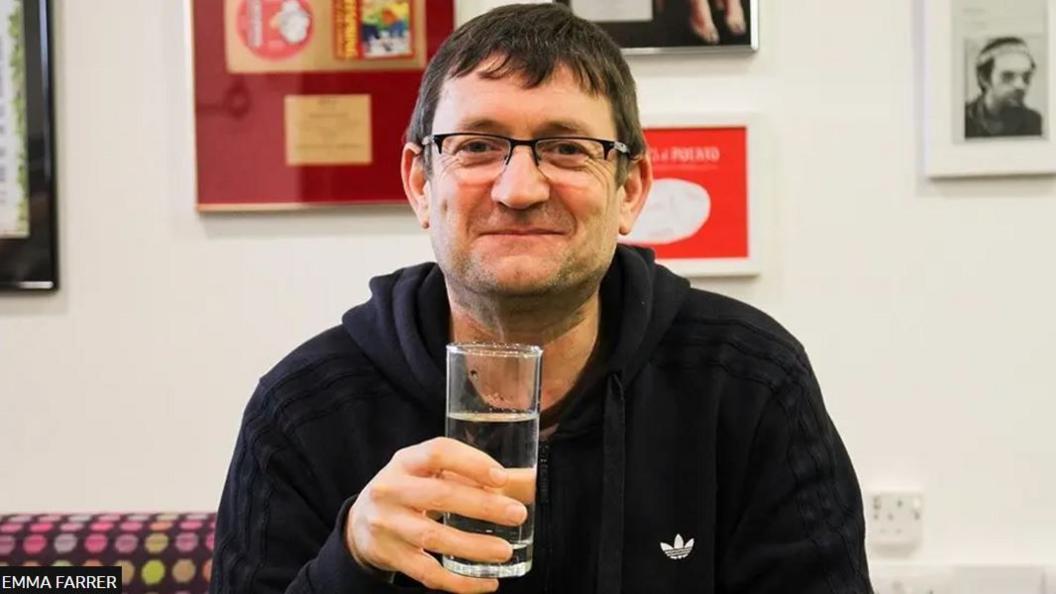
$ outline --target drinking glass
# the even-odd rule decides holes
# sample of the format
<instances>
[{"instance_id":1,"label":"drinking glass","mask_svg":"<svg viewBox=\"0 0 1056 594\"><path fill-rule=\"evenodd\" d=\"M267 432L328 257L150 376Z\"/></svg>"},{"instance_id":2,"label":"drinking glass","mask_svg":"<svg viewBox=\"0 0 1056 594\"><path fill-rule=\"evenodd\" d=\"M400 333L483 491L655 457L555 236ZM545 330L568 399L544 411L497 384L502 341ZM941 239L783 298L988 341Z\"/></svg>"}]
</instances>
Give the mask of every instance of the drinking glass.
<instances>
[{"instance_id":1,"label":"drinking glass","mask_svg":"<svg viewBox=\"0 0 1056 594\"><path fill-rule=\"evenodd\" d=\"M507 469L510 478L505 486L494 490L524 503L528 512L526 521L517 527L506 526L449 513L444 514L444 524L464 531L498 536L513 545L513 556L506 563L489 563L447 556L442 557L444 567L456 573L476 577L514 577L526 574L531 567L533 546L535 482L537 461L541 360L542 348L518 344L454 343L447 346L447 396L446 435L485 452Z\"/></svg>"}]
</instances>

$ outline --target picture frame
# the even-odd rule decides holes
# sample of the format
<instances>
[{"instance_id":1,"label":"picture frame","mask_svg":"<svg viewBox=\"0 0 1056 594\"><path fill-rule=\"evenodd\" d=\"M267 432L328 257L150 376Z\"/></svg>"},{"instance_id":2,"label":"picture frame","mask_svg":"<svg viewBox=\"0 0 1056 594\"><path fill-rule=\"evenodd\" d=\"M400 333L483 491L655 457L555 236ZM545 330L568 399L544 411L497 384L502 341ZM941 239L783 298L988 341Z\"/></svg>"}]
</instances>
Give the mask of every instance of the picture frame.
<instances>
[{"instance_id":1,"label":"picture frame","mask_svg":"<svg viewBox=\"0 0 1056 594\"><path fill-rule=\"evenodd\" d=\"M51 58L51 3L47 0L0 0L0 290L33 291L55 291L59 287L57 241L55 149Z\"/></svg>"},{"instance_id":2,"label":"picture frame","mask_svg":"<svg viewBox=\"0 0 1056 594\"><path fill-rule=\"evenodd\" d=\"M409 122L424 67L454 26L454 0L191 0L197 191L196 208L200 213L277 211L373 204L404 204L406 200L398 172L404 130Z\"/></svg>"},{"instance_id":3,"label":"picture frame","mask_svg":"<svg viewBox=\"0 0 1056 594\"><path fill-rule=\"evenodd\" d=\"M761 160L757 116L749 113L685 114L643 115L642 120L654 176L653 187L632 232L620 239L622 243L649 247L655 251L658 261L677 273L687 277L716 277L753 276L759 274L759 173Z\"/></svg>"},{"instance_id":4,"label":"picture frame","mask_svg":"<svg viewBox=\"0 0 1056 594\"><path fill-rule=\"evenodd\" d=\"M928 178L958 177L1056 174L1056 139L1050 118L1056 117L1056 75L1052 35L1056 30L1056 7L1051 0L1024 0L1009 4L993 0L930 0L922 2L923 44L923 167Z\"/></svg>"},{"instance_id":5,"label":"picture frame","mask_svg":"<svg viewBox=\"0 0 1056 594\"><path fill-rule=\"evenodd\" d=\"M676 53L752 52L759 49L758 0L555 0L570 7L575 14L596 23L612 37L627 55L646 55Z\"/></svg>"}]
</instances>

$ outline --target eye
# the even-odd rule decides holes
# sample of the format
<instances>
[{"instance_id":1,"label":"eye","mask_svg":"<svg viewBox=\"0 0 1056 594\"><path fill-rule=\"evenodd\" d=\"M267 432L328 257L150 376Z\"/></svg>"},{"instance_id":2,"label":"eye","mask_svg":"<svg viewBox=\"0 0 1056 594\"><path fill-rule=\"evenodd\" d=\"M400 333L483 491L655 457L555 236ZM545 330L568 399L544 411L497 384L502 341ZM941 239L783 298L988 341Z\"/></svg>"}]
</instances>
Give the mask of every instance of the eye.
<instances>
[{"instance_id":1,"label":"eye","mask_svg":"<svg viewBox=\"0 0 1056 594\"><path fill-rule=\"evenodd\" d=\"M562 156L567 156L588 155L589 153L585 146L575 141L556 141L551 145L546 146L546 150Z\"/></svg>"},{"instance_id":2,"label":"eye","mask_svg":"<svg viewBox=\"0 0 1056 594\"><path fill-rule=\"evenodd\" d=\"M485 155L493 153L505 153L505 143L498 139L483 137L461 137L456 139L451 151L453 154L474 155Z\"/></svg>"},{"instance_id":3,"label":"eye","mask_svg":"<svg viewBox=\"0 0 1056 594\"><path fill-rule=\"evenodd\" d=\"M459 150L462 152L478 153L487 152L494 149L494 146L486 142L478 141L474 141L472 142L468 142L462 145Z\"/></svg>"}]
</instances>

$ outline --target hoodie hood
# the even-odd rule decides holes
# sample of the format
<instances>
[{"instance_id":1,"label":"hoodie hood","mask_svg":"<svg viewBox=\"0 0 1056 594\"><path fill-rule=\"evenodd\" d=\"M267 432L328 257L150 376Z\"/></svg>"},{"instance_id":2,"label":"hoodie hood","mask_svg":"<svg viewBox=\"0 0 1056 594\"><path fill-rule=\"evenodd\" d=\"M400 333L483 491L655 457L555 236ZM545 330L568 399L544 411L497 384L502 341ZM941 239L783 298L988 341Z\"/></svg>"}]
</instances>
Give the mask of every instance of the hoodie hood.
<instances>
[{"instance_id":1,"label":"hoodie hood","mask_svg":"<svg viewBox=\"0 0 1056 594\"><path fill-rule=\"evenodd\" d=\"M449 340L450 312L443 275L436 263L423 263L370 280L371 299L343 315L343 326L362 351L407 396L415 399L428 410L442 414L445 406L445 347ZM601 284L603 320L613 334L611 354L601 363L605 377L618 373L624 385L633 380L671 324L689 288L688 282L655 263L653 252L649 249L619 245L609 269Z\"/></svg>"},{"instance_id":2,"label":"hoodie hood","mask_svg":"<svg viewBox=\"0 0 1056 594\"><path fill-rule=\"evenodd\" d=\"M668 330L689 290L689 282L656 264L652 250L619 245L600 287L603 332L609 333L609 351L584 374L590 379L578 382L574 392L590 391L600 381L604 382L604 398L577 398L562 415L555 438L591 430L601 424L603 432L602 520L597 573L597 593L614 593L622 590L622 566L626 445L626 409L627 389ZM372 299L348 312L343 319L344 328L366 355L407 396L416 399L423 407L442 418L445 405L445 346L448 341L450 312L442 273L437 265L430 262L371 279Z\"/></svg>"}]
</instances>

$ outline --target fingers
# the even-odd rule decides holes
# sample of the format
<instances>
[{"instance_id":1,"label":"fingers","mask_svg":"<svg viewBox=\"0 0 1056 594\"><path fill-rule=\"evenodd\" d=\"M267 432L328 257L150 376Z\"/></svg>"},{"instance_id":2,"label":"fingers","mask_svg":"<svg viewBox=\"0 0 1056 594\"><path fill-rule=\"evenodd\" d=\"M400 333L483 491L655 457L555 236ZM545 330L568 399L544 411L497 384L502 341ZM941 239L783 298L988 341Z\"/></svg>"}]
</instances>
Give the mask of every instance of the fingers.
<instances>
[{"instance_id":1,"label":"fingers","mask_svg":"<svg viewBox=\"0 0 1056 594\"><path fill-rule=\"evenodd\" d=\"M439 437L398 451L394 458L405 471L416 476L436 476L446 469L486 486L502 487L507 480L507 472L499 463L485 453L464 443L449 438Z\"/></svg>"},{"instance_id":2,"label":"fingers","mask_svg":"<svg viewBox=\"0 0 1056 594\"><path fill-rule=\"evenodd\" d=\"M526 505L534 503L536 484L536 468L506 468L508 479L506 483L502 488L487 487L451 471L443 471L439 478L448 481L475 488L482 488L491 492L500 493L517 500Z\"/></svg>"},{"instance_id":3,"label":"fingers","mask_svg":"<svg viewBox=\"0 0 1056 594\"><path fill-rule=\"evenodd\" d=\"M428 552L487 563L503 563L514 555L511 545L499 537L462 531L437 521L444 512L509 526L521 525L527 518L527 505L534 501L535 468L505 469L488 454L450 438L436 438L401 450L363 489L349 511L346 528L346 544L359 564L404 573L430 588L458 592L489 592L498 589L498 581L457 575L443 568Z\"/></svg>"},{"instance_id":4,"label":"fingers","mask_svg":"<svg viewBox=\"0 0 1056 594\"><path fill-rule=\"evenodd\" d=\"M397 477L383 489L387 491L381 494L382 499L420 511L447 512L464 516L510 526L517 526L524 522L527 516L527 510L524 504L517 500L500 494L441 478L424 478L412 476Z\"/></svg>"},{"instance_id":5,"label":"fingers","mask_svg":"<svg viewBox=\"0 0 1056 594\"><path fill-rule=\"evenodd\" d=\"M436 559L427 554L408 547L401 556L404 560L402 564L401 572L420 582L428 589L442 590L458 593L492 592L498 589L498 579L489 579L473 578L456 574L444 569Z\"/></svg>"},{"instance_id":6,"label":"fingers","mask_svg":"<svg viewBox=\"0 0 1056 594\"><path fill-rule=\"evenodd\" d=\"M422 515L402 514L394 514L388 517L386 529L399 536L400 540L420 549L459 558L488 563L502 563L508 561L513 555L512 546L507 541L495 536L465 532L437 522Z\"/></svg>"},{"instance_id":7,"label":"fingers","mask_svg":"<svg viewBox=\"0 0 1056 594\"><path fill-rule=\"evenodd\" d=\"M536 490L536 470L533 466L532 468L513 468L507 469L508 479L505 486L499 491L505 495L521 502L526 505L534 503Z\"/></svg>"}]
</instances>

